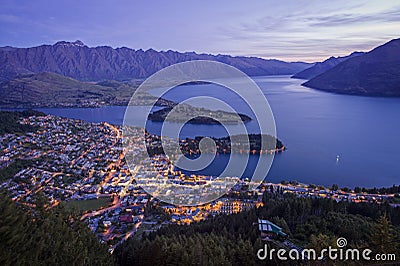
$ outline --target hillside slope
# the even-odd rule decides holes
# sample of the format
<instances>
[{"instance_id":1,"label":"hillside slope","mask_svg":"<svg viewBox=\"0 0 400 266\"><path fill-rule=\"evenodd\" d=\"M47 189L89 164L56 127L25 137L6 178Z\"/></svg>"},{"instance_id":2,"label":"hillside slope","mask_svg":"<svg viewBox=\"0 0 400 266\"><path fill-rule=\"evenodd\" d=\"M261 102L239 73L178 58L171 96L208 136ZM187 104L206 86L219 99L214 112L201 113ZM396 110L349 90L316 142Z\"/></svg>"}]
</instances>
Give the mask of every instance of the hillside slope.
<instances>
[{"instance_id":1,"label":"hillside slope","mask_svg":"<svg viewBox=\"0 0 400 266\"><path fill-rule=\"evenodd\" d=\"M0 106L5 107L55 107L68 106L70 107L95 106L105 102L109 105L116 104L126 104L134 91L134 85L130 86L124 83L110 82L102 82L101 85L86 82L82 82L53 73L44 72L36 74L28 74L0 83Z\"/></svg>"},{"instance_id":2,"label":"hillside slope","mask_svg":"<svg viewBox=\"0 0 400 266\"><path fill-rule=\"evenodd\" d=\"M340 57L331 57L322 62L318 62L313 65L313 66L293 75L292 78L305 79L309 80L310 79L315 77L321 74L334 67L340 63L345 61L353 57L358 56L364 54L363 52L354 52L350 54L351 55Z\"/></svg>"},{"instance_id":3,"label":"hillside slope","mask_svg":"<svg viewBox=\"0 0 400 266\"><path fill-rule=\"evenodd\" d=\"M378 47L363 55L348 59L322 74L304 83L303 85L312 88L336 93L374 96L400 97L400 39L394 39Z\"/></svg>"}]
</instances>

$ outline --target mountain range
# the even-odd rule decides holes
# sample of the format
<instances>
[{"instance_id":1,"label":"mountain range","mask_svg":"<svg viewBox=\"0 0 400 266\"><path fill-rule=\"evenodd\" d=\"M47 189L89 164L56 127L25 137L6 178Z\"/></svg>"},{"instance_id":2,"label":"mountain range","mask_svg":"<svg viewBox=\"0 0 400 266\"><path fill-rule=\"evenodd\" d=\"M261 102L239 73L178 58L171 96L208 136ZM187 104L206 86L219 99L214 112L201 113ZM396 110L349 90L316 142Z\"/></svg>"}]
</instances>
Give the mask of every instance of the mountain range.
<instances>
[{"instance_id":1,"label":"mountain range","mask_svg":"<svg viewBox=\"0 0 400 266\"><path fill-rule=\"evenodd\" d=\"M137 50L124 47L115 49L107 46L89 47L79 40L74 42L61 41L51 45L44 45L28 48L17 48L9 46L0 48L0 78L4 80L8 80L16 77L22 74L32 74L44 72L51 72L82 81L121 80L141 79L149 76L159 70L165 67L176 63L193 60L210 60L222 62L233 66L241 70L250 76L263 75L287 75L296 73L310 67L312 64L300 62L286 62L273 59L268 60L254 57L236 57L224 55L198 54L194 52L189 52L181 53L174 51Z\"/></svg>"},{"instance_id":2,"label":"mountain range","mask_svg":"<svg viewBox=\"0 0 400 266\"><path fill-rule=\"evenodd\" d=\"M290 63L277 60L268 60L252 57L234 57L227 55L220 55L198 54L193 52L181 53L172 51L160 52L150 49L146 51L126 48L113 48L106 46L94 47L90 48L80 41L70 42L62 41L52 45L45 45L29 48L0 47L0 105L7 107L33 107L82 106L125 105L128 101L130 96L138 85L140 80L171 64L191 60L213 60L226 63L236 67L250 75L274 75L295 74L291 77L309 79L303 86L330 92L371 96L400 96L400 39L395 39L366 53L356 52L344 57L331 57L323 62L314 64L298 62ZM150 96L144 95L143 100ZM165 102L166 107L171 103Z\"/></svg>"},{"instance_id":3,"label":"mountain range","mask_svg":"<svg viewBox=\"0 0 400 266\"><path fill-rule=\"evenodd\" d=\"M329 70L342 62L346 61L348 59L364 54L363 52L354 52L350 54L351 55L340 57L331 57L322 62L318 62L314 65L311 67L299 72L292 76L292 78L305 79L309 80L310 79L315 77Z\"/></svg>"},{"instance_id":4,"label":"mountain range","mask_svg":"<svg viewBox=\"0 0 400 266\"><path fill-rule=\"evenodd\" d=\"M350 58L340 63L323 73L311 79L302 85L312 88L335 93L350 94L370 96L400 97L400 39L394 39L364 54Z\"/></svg>"}]
</instances>

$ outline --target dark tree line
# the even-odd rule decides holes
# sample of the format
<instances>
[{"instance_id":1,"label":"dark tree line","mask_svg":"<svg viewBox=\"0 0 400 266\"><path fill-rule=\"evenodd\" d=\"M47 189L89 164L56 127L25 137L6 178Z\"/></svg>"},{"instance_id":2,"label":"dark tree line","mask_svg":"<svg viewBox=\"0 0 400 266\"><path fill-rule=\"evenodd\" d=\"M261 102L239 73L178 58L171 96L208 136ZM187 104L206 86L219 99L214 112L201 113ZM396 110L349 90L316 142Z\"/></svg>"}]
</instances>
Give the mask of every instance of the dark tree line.
<instances>
[{"instance_id":1,"label":"dark tree line","mask_svg":"<svg viewBox=\"0 0 400 266\"><path fill-rule=\"evenodd\" d=\"M8 133L22 133L36 131L37 129L36 127L29 125L24 125L19 123L19 120L23 117L35 116L39 116L46 115L43 113L38 111L32 110L25 110L21 112L13 111L14 112L6 111L0 111L0 135Z\"/></svg>"},{"instance_id":2,"label":"dark tree line","mask_svg":"<svg viewBox=\"0 0 400 266\"><path fill-rule=\"evenodd\" d=\"M264 244L261 239L256 222L258 218L265 218L280 226L292 241L303 247L312 247L318 250L335 244L338 237L346 237L349 247L369 248L375 252L395 252L399 258L398 250L400 223L400 209L383 204L360 204L334 201L329 199L311 198L299 198L292 195L282 195L274 193L266 192L263 198L265 206L233 215L220 215L202 222L189 225L171 225L163 227L158 231L148 234L139 240L134 238L127 241L115 250L114 254L119 265L256 265L266 263L257 259L256 253ZM280 265L281 261L276 260L269 263Z\"/></svg>"},{"instance_id":3,"label":"dark tree line","mask_svg":"<svg viewBox=\"0 0 400 266\"><path fill-rule=\"evenodd\" d=\"M0 265L114 265L114 260L107 251L107 247L99 242L95 235L90 232L86 225L80 222L77 218L70 214L61 206L55 207L50 209L46 207L46 203L42 198L38 198L37 202L37 206L34 211L28 208L24 209L23 205L17 204L9 199L5 193L0 193Z\"/></svg>"},{"instance_id":4,"label":"dark tree line","mask_svg":"<svg viewBox=\"0 0 400 266\"><path fill-rule=\"evenodd\" d=\"M389 187L375 188L377 187L371 188L367 188L355 187L354 190L357 193L366 192L364 193L373 194L399 194L400 192L400 185L396 186L396 185L391 186L393 187Z\"/></svg>"}]
</instances>

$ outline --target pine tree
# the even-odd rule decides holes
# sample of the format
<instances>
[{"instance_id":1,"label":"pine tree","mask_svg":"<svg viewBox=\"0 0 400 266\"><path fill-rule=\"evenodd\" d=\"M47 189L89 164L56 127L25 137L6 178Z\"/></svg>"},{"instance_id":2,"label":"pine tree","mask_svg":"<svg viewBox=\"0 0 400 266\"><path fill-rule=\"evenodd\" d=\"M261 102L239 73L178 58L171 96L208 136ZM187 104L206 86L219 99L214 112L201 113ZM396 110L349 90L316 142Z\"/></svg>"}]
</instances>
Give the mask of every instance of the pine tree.
<instances>
[{"instance_id":1,"label":"pine tree","mask_svg":"<svg viewBox=\"0 0 400 266\"><path fill-rule=\"evenodd\" d=\"M371 230L370 245L372 251L378 253L394 253L398 252L397 247L398 243L395 239L393 227L386 214L382 214L375 225Z\"/></svg>"}]
</instances>

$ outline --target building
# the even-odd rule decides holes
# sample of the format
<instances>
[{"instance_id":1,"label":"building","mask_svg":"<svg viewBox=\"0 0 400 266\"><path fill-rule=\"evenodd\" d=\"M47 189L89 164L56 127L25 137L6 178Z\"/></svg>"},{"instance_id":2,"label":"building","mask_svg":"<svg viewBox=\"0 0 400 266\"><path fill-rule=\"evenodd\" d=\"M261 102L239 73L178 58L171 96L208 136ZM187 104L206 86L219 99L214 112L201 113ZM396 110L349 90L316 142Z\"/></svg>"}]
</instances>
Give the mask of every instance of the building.
<instances>
[{"instance_id":1,"label":"building","mask_svg":"<svg viewBox=\"0 0 400 266\"><path fill-rule=\"evenodd\" d=\"M267 220L264 220L258 219L258 226L261 234L262 240L266 240L266 241L277 238L285 238L287 237L286 233L284 233L280 227L271 222Z\"/></svg>"}]
</instances>

